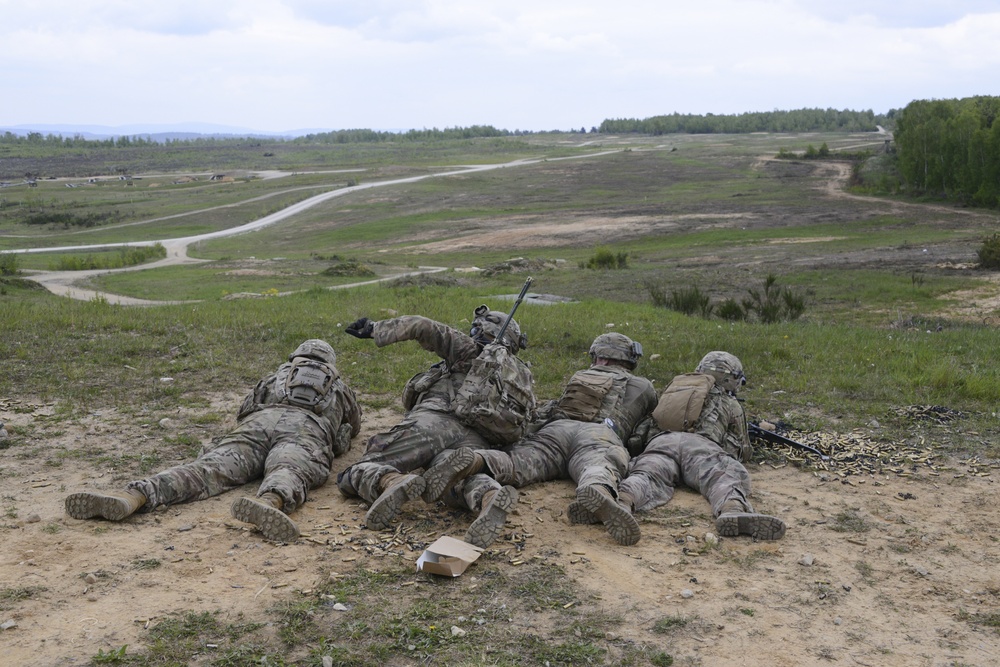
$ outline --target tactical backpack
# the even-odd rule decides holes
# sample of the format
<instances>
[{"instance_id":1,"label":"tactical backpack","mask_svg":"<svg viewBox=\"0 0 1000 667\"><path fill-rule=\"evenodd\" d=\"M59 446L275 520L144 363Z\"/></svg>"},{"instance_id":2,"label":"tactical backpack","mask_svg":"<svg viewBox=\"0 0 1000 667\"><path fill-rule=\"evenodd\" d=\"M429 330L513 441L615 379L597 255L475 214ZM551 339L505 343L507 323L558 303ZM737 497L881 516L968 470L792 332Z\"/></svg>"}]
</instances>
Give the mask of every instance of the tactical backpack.
<instances>
[{"instance_id":1,"label":"tactical backpack","mask_svg":"<svg viewBox=\"0 0 1000 667\"><path fill-rule=\"evenodd\" d=\"M303 357L296 357L284 371L279 371L274 388L279 403L285 403L306 409L320 415L326 407L331 389L339 374L336 369L322 362Z\"/></svg>"},{"instance_id":2,"label":"tactical backpack","mask_svg":"<svg viewBox=\"0 0 1000 667\"><path fill-rule=\"evenodd\" d=\"M628 375L620 370L610 367L598 367L578 371L571 377L555 407L555 413L558 417L587 422L598 422L605 418L614 416L616 409L624 396L628 382Z\"/></svg>"},{"instance_id":3,"label":"tactical backpack","mask_svg":"<svg viewBox=\"0 0 1000 667\"><path fill-rule=\"evenodd\" d=\"M660 429L667 431L691 431L699 420L706 399L710 391L715 385L715 378L710 375L698 373L687 373L675 377L663 392L652 415Z\"/></svg>"},{"instance_id":4,"label":"tactical backpack","mask_svg":"<svg viewBox=\"0 0 1000 667\"><path fill-rule=\"evenodd\" d=\"M533 391L533 377L529 368L502 344L494 343L486 346L474 361L452 403L456 416L465 424L475 430L490 443L496 445L508 445L517 442L525 433L528 423L533 419L536 407Z\"/></svg>"},{"instance_id":5,"label":"tactical backpack","mask_svg":"<svg viewBox=\"0 0 1000 667\"><path fill-rule=\"evenodd\" d=\"M422 396L426 392L443 377L448 374L449 371L445 362L439 362L430 367L428 370L419 372L410 378L405 385L402 394L402 404L405 410L410 410L422 400Z\"/></svg>"}]
</instances>

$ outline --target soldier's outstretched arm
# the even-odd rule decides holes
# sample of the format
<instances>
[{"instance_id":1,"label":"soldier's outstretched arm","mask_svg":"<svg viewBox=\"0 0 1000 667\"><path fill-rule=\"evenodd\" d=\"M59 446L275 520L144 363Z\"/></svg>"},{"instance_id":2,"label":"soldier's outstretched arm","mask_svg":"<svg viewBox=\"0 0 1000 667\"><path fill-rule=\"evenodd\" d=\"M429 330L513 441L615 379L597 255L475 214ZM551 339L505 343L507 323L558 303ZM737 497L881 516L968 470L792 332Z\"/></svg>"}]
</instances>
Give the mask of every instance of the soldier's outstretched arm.
<instances>
[{"instance_id":1,"label":"soldier's outstretched arm","mask_svg":"<svg viewBox=\"0 0 1000 667\"><path fill-rule=\"evenodd\" d=\"M457 370L462 363L470 363L479 353L479 347L470 336L449 326L422 316L403 316L374 322L372 336L377 346L381 347L404 341L414 340L424 349L435 354L440 358L446 361L452 370Z\"/></svg>"}]
</instances>

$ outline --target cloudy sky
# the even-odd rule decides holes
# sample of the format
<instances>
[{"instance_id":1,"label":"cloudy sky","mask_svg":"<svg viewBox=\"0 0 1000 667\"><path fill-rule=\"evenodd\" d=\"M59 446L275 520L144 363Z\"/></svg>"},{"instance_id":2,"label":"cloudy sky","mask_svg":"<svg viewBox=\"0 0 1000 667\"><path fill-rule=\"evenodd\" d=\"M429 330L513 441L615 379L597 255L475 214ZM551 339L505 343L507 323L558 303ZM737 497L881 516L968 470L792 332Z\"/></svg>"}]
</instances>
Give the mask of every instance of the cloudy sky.
<instances>
[{"instance_id":1,"label":"cloudy sky","mask_svg":"<svg viewBox=\"0 0 1000 667\"><path fill-rule=\"evenodd\" d=\"M640 118L669 113L722 114L815 107L885 112L914 100L1000 94L1000 0L231 0L0 0L0 128L28 124L167 125L194 121L272 132L309 128L397 129L491 125L508 130L589 129L607 118Z\"/></svg>"}]
</instances>

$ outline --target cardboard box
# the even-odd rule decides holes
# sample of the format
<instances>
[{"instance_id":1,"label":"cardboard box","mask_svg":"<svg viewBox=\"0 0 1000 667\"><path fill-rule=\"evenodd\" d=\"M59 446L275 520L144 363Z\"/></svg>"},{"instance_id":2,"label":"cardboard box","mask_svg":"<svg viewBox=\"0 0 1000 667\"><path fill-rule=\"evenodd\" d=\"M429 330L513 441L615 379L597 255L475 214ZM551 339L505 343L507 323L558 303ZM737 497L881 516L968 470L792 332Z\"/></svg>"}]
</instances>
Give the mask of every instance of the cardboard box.
<instances>
[{"instance_id":1,"label":"cardboard box","mask_svg":"<svg viewBox=\"0 0 1000 667\"><path fill-rule=\"evenodd\" d=\"M481 554L483 549L447 535L439 538L426 549L417 561L416 566L418 572L425 572L442 576L459 577Z\"/></svg>"}]
</instances>

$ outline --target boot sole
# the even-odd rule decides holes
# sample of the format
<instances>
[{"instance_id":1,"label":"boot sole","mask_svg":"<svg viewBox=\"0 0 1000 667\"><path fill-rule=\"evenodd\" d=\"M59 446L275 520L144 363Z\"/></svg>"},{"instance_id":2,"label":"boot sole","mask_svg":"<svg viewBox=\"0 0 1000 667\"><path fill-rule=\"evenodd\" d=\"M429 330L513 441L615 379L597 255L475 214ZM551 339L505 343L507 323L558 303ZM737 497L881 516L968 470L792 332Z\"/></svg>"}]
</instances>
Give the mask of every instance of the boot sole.
<instances>
[{"instance_id":1,"label":"boot sole","mask_svg":"<svg viewBox=\"0 0 1000 667\"><path fill-rule=\"evenodd\" d=\"M371 506L366 515L365 524L369 529L378 530L386 530L393 526L404 504L410 500L420 497L424 490L425 482L423 478L412 474L408 479L397 484L381 494Z\"/></svg>"},{"instance_id":2,"label":"boot sole","mask_svg":"<svg viewBox=\"0 0 1000 667\"><path fill-rule=\"evenodd\" d=\"M296 525L286 514L271 506L263 503L253 498L244 497L236 500L231 507L231 515L242 522L254 524L266 539L279 542L294 542L299 536L300 532Z\"/></svg>"},{"instance_id":3,"label":"boot sole","mask_svg":"<svg viewBox=\"0 0 1000 667\"><path fill-rule=\"evenodd\" d=\"M88 519L98 517L113 521L120 521L132 514L129 504L126 500L113 496L84 492L69 495L65 501L66 512L74 519Z\"/></svg>"},{"instance_id":4,"label":"boot sole","mask_svg":"<svg viewBox=\"0 0 1000 667\"><path fill-rule=\"evenodd\" d=\"M591 512L584 508L582 504L578 501L573 501L567 508L567 515L571 524L576 524L589 525L601 523L601 521Z\"/></svg>"},{"instance_id":5,"label":"boot sole","mask_svg":"<svg viewBox=\"0 0 1000 667\"><path fill-rule=\"evenodd\" d=\"M471 449L465 448L456 449L448 459L424 472L423 477L426 484L421 496L425 502L431 503L438 500L463 477L463 472L472 465L475 459L475 454Z\"/></svg>"},{"instance_id":6,"label":"boot sole","mask_svg":"<svg viewBox=\"0 0 1000 667\"><path fill-rule=\"evenodd\" d=\"M480 515L470 526L465 536L465 542L484 549L488 547L500 536L506 523L507 516L516 504L519 496L518 490L511 486L505 486L495 494L488 506L484 508Z\"/></svg>"},{"instance_id":7,"label":"boot sole","mask_svg":"<svg viewBox=\"0 0 1000 667\"><path fill-rule=\"evenodd\" d=\"M589 511L603 524L610 535L619 545L630 546L636 544L641 536L639 524L631 513L621 506L613 499L606 496L593 487L585 487L577 491L577 499L583 509Z\"/></svg>"},{"instance_id":8,"label":"boot sole","mask_svg":"<svg viewBox=\"0 0 1000 667\"><path fill-rule=\"evenodd\" d=\"M787 530L783 521L775 517L760 514L746 513L728 513L718 517L716 521L716 529L720 536L733 537L740 535L748 535L757 540L776 540L782 538Z\"/></svg>"}]
</instances>

